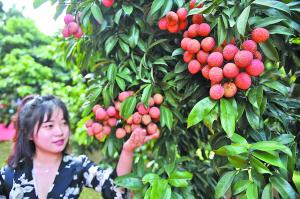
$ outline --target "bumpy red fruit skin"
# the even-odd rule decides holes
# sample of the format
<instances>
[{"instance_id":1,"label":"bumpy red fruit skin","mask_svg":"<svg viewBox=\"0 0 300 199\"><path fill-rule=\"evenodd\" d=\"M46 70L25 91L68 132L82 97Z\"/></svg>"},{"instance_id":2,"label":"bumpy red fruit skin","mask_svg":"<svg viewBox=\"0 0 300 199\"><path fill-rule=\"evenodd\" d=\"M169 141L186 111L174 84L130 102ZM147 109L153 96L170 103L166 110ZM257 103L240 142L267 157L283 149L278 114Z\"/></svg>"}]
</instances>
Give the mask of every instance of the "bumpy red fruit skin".
<instances>
[{"instance_id":1,"label":"bumpy red fruit skin","mask_svg":"<svg viewBox=\"0 0 300 199\"><path fill-rule=\"evenodd\" d=\"M153 119L159 119L160 117L160 112L159 108L155 107L151 107L149 113L150 117Z\"/></svg>"},{"instance_id":2,"label":"bumpy red fruit skin","mask_svg":"<svg viewBox=\"0 0 300 199\"><path fill-rule=\"evenodd\" d=\"M243 90L247 90L251 85L252 81L251 82L251 78L247 73L243 72L240 72L242 73L239 73L235 79L235 85L239 88Z\"/></svg>"},{"instance_id":3,"label":"bumpy red fruit skin","mask_svg":"<svg viewBox=\"0 0 300 199\"><path fill-rule=\"evenodd\" d=\"M196 24L193 24L189 26L188 31L188 37L193 38L197 36L199 34L197 33L198 27L200 25Z\"/></svg>"},{"instance_id":4,"label":"bumpy red fruit skin","mask_svg":"<svg viewBox=\"0 0 300 199\"><path fill-rule=\"evenodd\" d=\"M97 108L95 115L96 115L96 119L98 120L102 120L106 118L107 114L105 110L103 108L99 108L98 110Z\"/></svg>"},{"instance_id":5,"label":"bumpy red fruit skin","mask_svg":"<svg viewBox=\"0 0 300 199\"><path fill-rule=\"evenodd\" d=\"M209 72L211 68L209 65L206 65L202 68L201 73L202 71L202 76L207 79L209 79Z\"/></svg>"},{"instance_id":6,"label":"bumpy red fruit skin","mask_svg":"<svg viewBox=\"0 0 300 199\"><path fill-rule=\"evenodd\" d=\"M137 112L136 111L133 115L133 123L136 124L140 124L142 120L142 116Z\"/></svg>"},{"instance_id":7,"label":"bumpy red fruit skin","mask_svg":"<svg viewBox=\"0 0 300 199\"><path fill-rule=\"evenodd\" d=\"M192 16L192 22L195 24L199 24L203 23L203 15L201 14L196 14Z\"/></svg>"},{"instance_id":8,"label":"bumpy red fruit skin","mask_svg":"<svg viewBox=\"0 0 300 199\"><path fill-rule=\"evenodd\" d=\"M254 54L254 58L257 59L262 60L262 54L258 51L257 50Z\"/></svg>"},{"instance_id":9,"label":"bumpy red fruit skin","mask_svg":"<svg viewBox=\"0 0 300 199\"><path fill-rule=\"evenodd\" d=\"M201 23L198 27L198 28L197 32L199 36L205 37L208 36L211 30L211 28L209 24L205 23Z\"/></svg>"},{"instance_id":10,"label":"bumpy red fruit skin","mask_svg":"<svg viewBox=\"0 0 300 199\"><path fill-rule=\"evenodd\" d=\"M148 134L152 135L152 134L156 133L156 132L158 128L156 124L155 123L151 123L147 126L147 130Z\"/></svg>"},{"instance_id":11,"label":"bumpy red fruit skin","mask_svg":"<svg viewBox=\"0 0 300 199\"><path fill-rule=\"evenodd\" d=\"M196 4L196 1L198 0L191 0L189 5L190 9L191 9L195 8ZM204 5L202 4L201 4L196 7L199 8L200 8Z\"/></svg>"},{"instance_id":12,"label":"bumpy red fruit skin","mask_svg":"<svg viewBox=\"0 0 300 199\"><path fill-rule=\"evenodd\" d=\"M258 76L263 72L265 68L263 62L262 62L258 59L254 59L250 65L246 68L246 71L249 75L257 77Z\"/></svg>"},{"instance_id":13,"label":"bumpy red fruit skin","mask_svg":"<svg viewBox=\"0 0 300 199\"><path fill-rule=\"evenodd\" d=\"M223 57L222 53L218 52L214 52L212 53L208 56L208 57L207 61L209 66L214 67L221 67L223 64Z\"/></svg>"},{"instance_id":14,"label":"bumpy red fruit skin","mask_svg":"<svg viewBox=\"0 0 300 199\"><path fill-rule=\"evenodd\" d=\"M108 121L108 125L112 127L116 126L117 121L116 118L109 118Z\"/></svg>"},{"instance_id":15,"label":"bumpy red fruit skin","mask_svg":"<svg viewBox=\"0 0 300 199\"><path fill-rule=\"evenodd\" d=\"M93 136L94 134L92 127L88 127L87 130L89 136Z\"/></svg>"},{"instance_id":16,"label":"bumpy red fruit skin","mask_svg":"<svg viewBox=\"0 0 300 199\"><path fill-rule=\"evenodd\" d=\"M118 97L118 99L121 103L122 102L130 96L130 93L126 91L122 92L121 92Z\"/></svg>"},{"instance_id":17,"label":"bumpy red fruit skin","mask_svg":"<svg viewBox=\"0 0 300 199\"><path fill-rule=\"evenodd\" d=\"M144 115L149 113L150 108L149 107L147 108L143 105L145 104L140 103L137 105L137 109L139 113L139 114Z\"/></svg>"},{"instance_id":18,"label":"bumpy red fruit skin","mask_svg":"<svg viewBox=\"0 0 300 199\"><path fill-rule=\"evenodd\" d=\"M105 135L109 135L111 131L111 127L106 125L104 126L103 127L103 134Z\"/></svg>"},{"instance_id":19,"label":"bumpy red fruit skin","mask_svg":"<svg viewBox=\"0 0 300 199\"><path fill-rule=\"evenodd\" d=\"M200 63L201 64L203 65L207 63L207 59L209 54L201 50L197 53L197 59Z\"/></svg>"},{"instance_id":20,"label":"bumpy red fruit skin","mask_svg":"<svg viewBox=\"0 0 300 199\"><path fill-rule=\"evenodd\" d=\"M103 128L104 127L100 124L95 122L96 123L93 123L91 127L95 135L96 134L97 134L101 132Z\"/></svg>"},{"instance_id":21,"label":"bumpy red fruit skin","mask_svg":"<svg viewBox=\"0 0 300 199\"><path fill-rule=\"evenodd\" d=\"M71 22L66 26L68 26L68 30L70 34L75 34L78 30L79 27L77 23L73 22Z\"/></svg>"},{"instance_id":22,"label":"bumpy red fruit skin","mask_svg":"<svg viewBox=\"0 0 300 199\"><path fill-rule=\"evenodd\" d=\"M150 115L146 114L148 115L143 115L142 118L142 123L145 125L149 125L147 124L151 123L151 119Z\"/></svg>"},{"instance_id":23,"label":"bumpy red fruit skin","mask_svg":"<svg viewBox=\"0 0 300 199\"><path fill-rule=\"evenodd\" d=\"M191 74L195 74L199 72L201 70L201 66L199 62L197 62L199 61L195 59L193 60L190 62L189 62L188 66L188 70Z\"/></svg>"},{"instance_id":24,"label":"bumpy red fruit skin","mask_svg":"<svg viewBox=\"0 0 300 199\"><path fill-rule=\"evenodd\" d=\"M116 131L116 136L118 139L122 139L126 134L126 133L125 129L121 128L118 128Z\"/></svg>"},{"instance_id":25,"label":"bumpy red fruit skin","mask_svg":"<svg viewBox=\"0 0 300 199\"><path fill-rule=\"evenodd\" d=\"M189 36L188 35L188 31L186 31L188 30L184 31L183 36L183 38L188 38Z\"/></svg>"},{"instance_id":26,"label":"bumpy red fruit skin","mask_svg":"<svg viewBox=\"0 0 300 199\"><path fill-rule=\"evenodd\" d=\"M183 38L181 42L181 48L186 51L187 49L188 42L192 40L189 38Z\"/></svg>"},{"instance_id":27,"label":"bumpy red fruit skin","mask_svg":"<svg viewBox=\"0 0 300 199\"><path fill-rule=\"evenodd\" d=\"M201 42L201 46L204 51L207 52L211 51L214 47L215 46L215 42L214 38L210 37L208 37L204 38Z\"/></svg>"},{"instance_id":28,"label":"bumpy red fruit skin","mask_svg":"<svg viewBox=\"0 0 300 199\"><path fill-rule=\"evenodd\" d=\"M78 27L78 29L76 33L75 32L74 37L78 39L82 37L83 33L82 29L80 28L82 27Z\"/></svg>"},{"instance_id":29,"label":"bumpy red fruit skin","mask_svg":"<svg viewBox=\"0 0 300 199\"><path fill-rule=\"evenodd\" d=\"M239 68L233 63L227 63L223 68L223 75L227 78L232 78L236 77L239 73Z\"/></svg>"},{"instance_id":30,"label":"bumpy red fruit skin","mask_svg":"<svg viewBox=\"0 0 300 199\"><path fill-rule=\"evenodd\" d=\"M228 98L229 98L233 97L236 93L237 92L237 88L235 84L232 82L226 82L226 84L225 82L223 86L224 90L224 96Z\"/></svg>"},{"instance_id":31,"label":"bumpy red fruit skin","mask_svg":"<svg viewBox=\"0 0 300 199\"><path fill-rule=\"evenodd\" d=\"M183 59L185 63L189 63L193 58L194 60L195 54L189 53L187 50L185 53L184 51L183 58Z\"/></svg>"},{"instance_id":32,"label":"bumpy red fruit skin","mask_svg":"<svg viewBox=\"0 0 300 199\"><path fill-rule=\"evenodd\" d=\"M67 38L71 36L71 34L70 34L67 26L65 26L62 31L62 34L64 38Z\"/></svg>"},{"instance_id":33,"label":"bumpy red fruit skin","mask_svg":"<svg viewBox=\"0 0 300 199\"><path fill-rule=\"evenodd\" d=\"M64 16L64 21L66 25L70 23L75 21L74 16L70 14L66 14L65 18Z\"/></svg>"},{"instance_id":34,"label":"bumpy red fruit skin","mask_svg":"<svg viewBox=\"0 0 300 199\"><path fill-rule=\"evenodd\" d=\"M229 44L225 46L223 50L223 56L226 61L229 61L234 59L234 57L238 51L239 51L237 47L231 44Z\"/></svg>"},{"instance_id":35,"label":"bumpy red fruit skin","mask_svg":"<svg viewBox=\"0 0 300 199\"><path fill-rule=\"evenodd\" d=\"M250 65L253 59L253 55L250 51L244 50L237 52L234 58L234 61L237 66L241 68L244 68Z\"/></svg>"},{"instance_id":36,"label":"bumpy red fruit skin","mask_svg":"<svg viewBox=\"0 0 300 199\"><path fill-rule=\"evenodd\" d=\"M164 17L160 19L158 23L158 26L160 30L167 30L168 25L166 17Z\"/></svg>"},{"instance_id":37,"label":"bumpy red fruit skin","mask_svg":"<svg viewBox=\"0 0 300 199\"><path fill-rule=\"evenodd\" d=\"M242 48L243 50L247 50L253 53L254 54L257 50L257 46L256 42L255 42L252 40L247 40L242 43Z\"/></svg>"},{"instance_id":38,"label":"bumpy red fruit skin","mask_svg":"<svg viewBox=\"0 0 300 199\"><path fill-rule=\"evenodd\" d=\"M98 109L103 107L98 104L96 104L93 108L92 110L95 115L97 110Z\"/></svg>"},{"instance_id":39,"label":"bumpy red fruit skin","mask_svg":"<svg viewBox=\"0 0 300 199\"><path fill-rule=\"evenodd\" d=\"M185 30L186 29L188 25L188 21L186 20L182 21L180 21L179 24L179 28L180 32L181 30Z\"/></svg>"},{"instance_id":40,"label":"bumpy red fruit skin","mask_svg":"<svg viewBox=\"0 0 300 199\"><path fill-rule=\"evenodd\" d=\"M164 99L162 95L158 93L154 95L153 98L155 104L158 105L162 104L162 103Z\"/></svg>"},{"instance_id":41,"label":"bumpy red fruit skin","mask_svg":"<svg viewBox=\"0 0 300 199\"><path fill-rule=\"evenodd\" d=\"M108 8L112 6L114 4L114 0L102 0L102 4L106 7Z\"/></svg>"},{"instance_id":42,"label":"bumpy red fruit skin","mask_svg":"<svg viewBox=\"0 0 300 199\"><path fill-rule=\"evenodd\" d=\"M180 8L177 10L177 14L180 21L183 21L187 18L188 12L186 9L187 8Z\"/></svg>"},{"instance_id":43,"label":"bumpy red fruit skin","mask_svg":"<svg viewBox=\"0 0 300 199\"><path fill-rule=\"evenodd\" d=\"M223 70L221 68L217 67L212 67L209 71L209 80L210 78L211 82L216 83L218 83L223 80Z\"/></svg>"},{"instance_id":44,"label":"bumpy red fruit skin","mask_svg":"<svg viewBox=\"0 0 300 199\"><path fill-rule=\"evenodd\" d=\"M218 100L222 98L224 94L224 88L220 85L222 84L217 84L213 85L210 89L210 97L214 100Z\"/></svg>"},{"instance_id":45,"label":"bumpy red fruit skin","mask_svg":"<svg viewBox=\"0 0 300 199\"><path fill-rule=\"evenodd\" d=\"M179 32L179 24L174 24L176 25L169 25L167 26L167 30L171 33L175 33Z\"/></svg>"},{"instance_id":46,"label":"bumpy red fruit skin","mask_svg":"<svg viewBox=\"0 0 300 199\"><path fill-rule=\"evenodd\" d=\"M110 106L108 107L106 113L107 111L108 116L113 117L116 115L116 110L114 106Z\"/></svg>"},{"instance_id":47,"label":"bumpy red fruit skin","mask_svg":"<svg viewBox=\"0 0 300 199\"><path fill-rule=\"evenodd\" d=\"M199 52L200 48L200 42L198 40L194 39L190 40L187 44L187 51L194 54Z\"/></svg>"},{"instance_id":48,"label":"bumpy red fruit skin","mask_svg":"<svg viewBox=\"0 0 300 199\"><path fill-rule=\"evenodd\" d=\"M253 30L251 34L252 38L252 40L253 40L258 43L264 42L268 40L269 36L269 31L264 28L257 28Z\"/></svg>"},{"instance_id":49,"label":"bumpy red fruit skin","mask_svg":"<svg viewBox=\"0 0 300 199\"><path fill-rule=\"evenodd\" d=\"M178 19L179 21L178 16L175 12L171 11L166 15L166 17L168 24L168 25L175 26L173 25L178 24Z\"/></svg>"}]
</instances>

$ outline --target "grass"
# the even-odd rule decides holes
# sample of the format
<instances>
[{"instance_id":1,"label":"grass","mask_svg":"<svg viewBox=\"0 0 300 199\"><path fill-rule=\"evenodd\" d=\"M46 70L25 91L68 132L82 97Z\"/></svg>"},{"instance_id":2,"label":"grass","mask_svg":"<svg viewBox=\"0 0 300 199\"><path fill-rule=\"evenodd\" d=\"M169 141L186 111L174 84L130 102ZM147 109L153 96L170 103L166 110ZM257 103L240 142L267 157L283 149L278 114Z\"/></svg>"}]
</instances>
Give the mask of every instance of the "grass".
<instances>
[{"instance_id":1,"label":"grass","mask_svg":"<svg viewBox=\"0 0 300 199\"><path fill-rule=\"evenodd\" d=\"M10 153L11 147L11 143L9 142L0 142L0 167L4 166L6 163L7 158ZM80 199L92 199L103 198L99 195L101 194L96 192L92 189L84 188L80 196Z\"/></svg>"}]
</instances>

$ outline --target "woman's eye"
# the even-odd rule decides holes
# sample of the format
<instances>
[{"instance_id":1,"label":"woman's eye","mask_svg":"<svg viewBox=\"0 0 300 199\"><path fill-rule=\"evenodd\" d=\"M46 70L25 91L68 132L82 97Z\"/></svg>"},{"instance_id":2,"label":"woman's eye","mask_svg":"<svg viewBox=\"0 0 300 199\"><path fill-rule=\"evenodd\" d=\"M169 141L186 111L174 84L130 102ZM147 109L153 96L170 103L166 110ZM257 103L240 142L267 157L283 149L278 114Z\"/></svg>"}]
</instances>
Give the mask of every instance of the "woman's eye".
<instances>
[{"instance_id":1,"label":"woman's eye","mask_svg":"<svg viewBox=\"0 0 300 199\"><path fill-rule=\"evenodd\" d=\"M48 126L44 126L47 128L53 128L53 125L46 125Z\"/></svg>"}]
</instances>

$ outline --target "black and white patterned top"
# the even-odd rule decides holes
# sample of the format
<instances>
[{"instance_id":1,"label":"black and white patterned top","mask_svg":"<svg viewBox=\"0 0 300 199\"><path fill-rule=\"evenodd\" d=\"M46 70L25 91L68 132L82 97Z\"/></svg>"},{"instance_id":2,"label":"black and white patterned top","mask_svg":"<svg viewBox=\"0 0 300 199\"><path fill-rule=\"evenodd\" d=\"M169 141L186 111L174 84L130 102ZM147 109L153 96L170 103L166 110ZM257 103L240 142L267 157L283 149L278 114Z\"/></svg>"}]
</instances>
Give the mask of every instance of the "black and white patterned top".
<instances>
[{"instance_id":1,"label":"black and white patterned top","mask_svg":"<svg viewBox=\"0 0 300 199\"><path fill-rule=\"evenodd\" d=\"M48 199L78 199L83 187L83 186L91 188L98 192L101 192L104 199L127 199L129 195L126 189L116 186L112 181L117 177L116 170L108 169L104 170L100 168L93 162L88 159L86 155L77 156L65 154L62 159L52 187L50 189L47 196ZM32 174L33 166L32 161L22 161L16 169L11 169L10 167L6 166L0 169L0 198L3 196L10 199L36 199L38 198L35 187L35 181Z\"/></svg>"}]
</instances>

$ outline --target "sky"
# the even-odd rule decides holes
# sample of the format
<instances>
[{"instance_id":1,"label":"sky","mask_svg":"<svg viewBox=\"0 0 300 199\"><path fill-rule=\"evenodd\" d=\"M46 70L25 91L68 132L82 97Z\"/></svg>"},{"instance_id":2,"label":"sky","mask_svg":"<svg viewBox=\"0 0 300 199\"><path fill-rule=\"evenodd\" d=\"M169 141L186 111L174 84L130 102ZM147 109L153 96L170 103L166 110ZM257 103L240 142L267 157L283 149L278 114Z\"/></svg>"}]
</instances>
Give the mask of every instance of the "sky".
<instances>
[{"instance_id":1,"label":"sky","mask_svg":"<svg viewBox=\"0 0 300 199\"><path fill-rule=\"evenodd\" d=\"M48 1L39 7L35 9L33 7L33 0L1 0L0 1L2 1L4 10L6 11L14 5L16 5L17 10L21 10L24 8L23 12L22 12L24 16L33 20L40 31L49 36L53 35L57 32L60 32L64 25L63 19L64 15L62 13L56 21L53 19L55 13L56 5L51 5L50 1Z\"/></svg>"}]
</instances>

